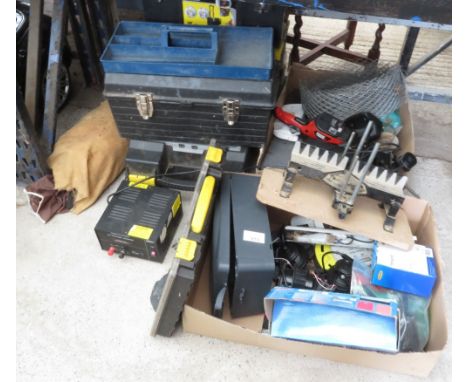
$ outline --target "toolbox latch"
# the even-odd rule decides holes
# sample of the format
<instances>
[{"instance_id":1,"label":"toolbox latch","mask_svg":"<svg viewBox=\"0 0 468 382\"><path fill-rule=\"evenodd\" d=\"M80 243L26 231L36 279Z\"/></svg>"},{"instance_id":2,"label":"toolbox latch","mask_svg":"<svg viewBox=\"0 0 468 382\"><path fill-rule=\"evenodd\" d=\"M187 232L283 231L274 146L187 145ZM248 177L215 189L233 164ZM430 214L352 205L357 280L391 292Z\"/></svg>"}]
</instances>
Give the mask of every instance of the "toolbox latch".
<instances>
[{"instance_id":1,"label":"toolbox latch","mask_svg":"<svg viewBox=\"0 0 468 382\"><path fill-rule=\"evenodd\" d=\"M230 126L234 125L237 121L239 116L240 103L239 100L231 99L224 99L223 102L223 106L222 108L224 119L228 124Z\"/></svg>"},{"instance_id":2,"label":"toolbox latch","mask_svg":"<svg viewBox=\"0 0 468 382\"><path fill-rule=\"evenodd\" d=\"M147 120L152 117L154 109L153 106L153 99L151 94L149 93L138 93L140 94L136 94L136 105L140 115L144 120Z\"/></svg>"}]
</instances>

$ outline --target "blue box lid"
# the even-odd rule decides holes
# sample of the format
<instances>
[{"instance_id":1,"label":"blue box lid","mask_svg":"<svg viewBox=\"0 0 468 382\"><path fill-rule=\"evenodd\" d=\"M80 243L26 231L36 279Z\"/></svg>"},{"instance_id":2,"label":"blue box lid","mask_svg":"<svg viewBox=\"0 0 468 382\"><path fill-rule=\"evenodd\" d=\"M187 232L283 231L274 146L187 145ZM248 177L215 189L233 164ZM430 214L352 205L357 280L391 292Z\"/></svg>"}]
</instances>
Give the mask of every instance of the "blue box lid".
<instances>
[{"instance_id":1,"label":"blue box lid","mask_svg":"<svg viewBox=\"0 0 468 382\"><path fill-rule=\"evenodd\" d=\"M192 77L225 78L236 79L267 80L271 78L273 65L273 29L257 27L191 26L186 25L131 21L121 21L117 26L115 31L101 57L101 62L106 73L121 73Z\"/></svg>"},{"instance_id":2,"label":"blue box lid","mask_svg":"<svg viewBox=\"0 0 468 382\"><path fill-rule=\"evenodd\" d=\"M270 334L275 337L311 342L394 353L398 351L399 343L399 313L397 303L392 300L329 292L291 288L275 287L269 292L264 301L266 314L270 322Z\"/></svg>"}]
</instances>

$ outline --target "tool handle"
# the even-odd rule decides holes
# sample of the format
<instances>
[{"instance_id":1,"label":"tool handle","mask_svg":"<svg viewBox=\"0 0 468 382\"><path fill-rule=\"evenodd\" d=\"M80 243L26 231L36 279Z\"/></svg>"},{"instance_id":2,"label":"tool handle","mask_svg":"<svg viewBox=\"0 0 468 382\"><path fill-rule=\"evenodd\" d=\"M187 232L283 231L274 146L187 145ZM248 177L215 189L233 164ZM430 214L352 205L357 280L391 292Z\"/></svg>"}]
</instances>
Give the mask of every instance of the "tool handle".
<instances>
[{"instance_id":1,"label":"tool handle","mask_svg":"<svg viewBox=\"0 0 468 382\"><path fill-rule=\"evenodd\" d=\"M192 62L205 62L215 63L218 52L218 32L213 28L178 26L164 26L161 30L160 39L161 47L165 52L166 59L171 59L175 62L180 61L186 62L188 59Z\"/></svg>"}]
</instances>

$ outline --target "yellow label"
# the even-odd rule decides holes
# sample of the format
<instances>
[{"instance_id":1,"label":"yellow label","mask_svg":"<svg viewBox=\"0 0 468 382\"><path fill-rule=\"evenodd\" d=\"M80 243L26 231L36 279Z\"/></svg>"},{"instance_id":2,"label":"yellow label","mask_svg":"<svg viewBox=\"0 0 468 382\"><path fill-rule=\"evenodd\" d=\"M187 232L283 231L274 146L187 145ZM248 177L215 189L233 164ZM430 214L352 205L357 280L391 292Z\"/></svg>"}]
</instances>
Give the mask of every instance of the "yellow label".
<instances>
[{"instance_id":1,"label":"yellow label","mask_svg":"<svg viewBox=\"0 0 468 382\"><path fill-rule=\"evenodd\" d=\"M190 240L182 237L179 241L175 257L184 260L189 261L193 261L195 257L195 253L197 245L197 244L194 240Z\"/></svg>"},{"instance_id":2,"label":"yellow label","mask_svg":"<svg viewBox=\"0 0 468 382\"><path fill-rule=\"evenodd\" d=\"M175 217L181 205L181 198L180 194L178 194L176 199L173 204L171 208L172 209L172 213L173 217Z\"/></svg>"},{"instance_id":3,"label":"yellow label","mask_svg":"<svg viewBox=\"0 0 468 382\"><path fill-rule=\"evenodd\" d=\"M133 186L137 188L146 188L149 186L155 186L156 182L154 177L149 178L148 176L137 174L129 174L128 178L129 182L129 186ZM142 187L139 185L146 185L146 187ZM135 183L139 183L138 184L134 186ZM137 182L142 182L140 183Z\"/></svg>"},{"instance_id":4,"label":"yellow label","mask_svg":"<svg viewBox=\"0 0 468 382\"><path fill-rule=\"evenodd\" d=\"M219 148L211 146L209 146L209 147L206 154L205 159L206 160L213 163L220 163L222 158L223 152L223 150Z\"/></svg>"},{"instance_id":5,"label":"yellow label","mask_svg":"<svg viewBox=\"0 0 468 382\"><path fill-rule=\"evenodd\" d=\"M183 0L182 6L183 12L183 23L189 25L208 25L208 19L219 21L220 25L235 25L235 15L232 9L228 6L220 6L220 0L202 1L195 1Z\"/></svg>"},{"instance_id":6,"label":"yellow label","mask_svg":"<svg viewBox=\"0 0 468 382\"><path fill-rule=\"evenodd\" d=\"M377 278L379 280L381 280L383 277L383 272L381 269L378 273Z\"/></svg>"},{"instance_id":7,"label":"yellow label","mask_svg":"<svg viewBox=\"0 0 468 382\"><path fill-rule=\"evenodd\" d=\"M203 183L197 202L193 216L191 224L191 228L194 233L201 233L203 229L204 225L213 194L215 185L215 178L212 176L206 176Z\"/></svg>"},{"instance_id":8,"label":"yellow label","mask_svg":"<svg viewBox=\"0 0 468 382\"><path fill-rule=\"evenodd\" d=\"M128 236L129 236L146 240L148 240L151 236L153 232L153 228L137 225L133 225L130 230L129 229Z\"/></svg>"}]
</instances>

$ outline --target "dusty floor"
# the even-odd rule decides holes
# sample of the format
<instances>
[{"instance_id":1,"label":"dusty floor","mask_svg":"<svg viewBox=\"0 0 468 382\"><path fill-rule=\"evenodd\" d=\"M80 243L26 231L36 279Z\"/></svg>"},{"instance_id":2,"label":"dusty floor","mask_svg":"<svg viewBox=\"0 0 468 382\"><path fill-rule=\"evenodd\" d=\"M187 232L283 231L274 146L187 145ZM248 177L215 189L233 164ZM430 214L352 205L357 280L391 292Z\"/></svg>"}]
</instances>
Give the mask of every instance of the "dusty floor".
<instances>
[{"instance_id":1,"label":"dusty floor","mask_svg":"<svg viewBox=\"0 0 468 382\"><path fill-rule=\"evenodd\" d=\"M17 381L100 381L201 380L218 381L222 380L293 381L313 380L322 381L416 381L420 379L308 357L236 344L185 333L179 329L172 338L150 337L149 332L154 313L148 299L154 283L167 271L171 259L167 258L162 265L131 258L119 259L107 256L100 248L93 229L106 205L106 196L116 188L114 183L96 204L80 215L66 214L57 216L47 224L42 224L26 206L17 208ZM435 212L442 250L448 320L451 324L451 288L452 278L451 255L452 208L451 137L451 106L412 101L411 106L416 134L416 147L419 163L412 172L410 186L431 203ZM72 125L87 111L99 103L99 92L88 89L75 91L75 96L59 118L60 127ZM429 378L434 381L446 381L451 379L451 333L448 346Z\"/></svg>"}]
</instances>

